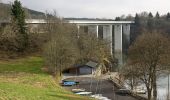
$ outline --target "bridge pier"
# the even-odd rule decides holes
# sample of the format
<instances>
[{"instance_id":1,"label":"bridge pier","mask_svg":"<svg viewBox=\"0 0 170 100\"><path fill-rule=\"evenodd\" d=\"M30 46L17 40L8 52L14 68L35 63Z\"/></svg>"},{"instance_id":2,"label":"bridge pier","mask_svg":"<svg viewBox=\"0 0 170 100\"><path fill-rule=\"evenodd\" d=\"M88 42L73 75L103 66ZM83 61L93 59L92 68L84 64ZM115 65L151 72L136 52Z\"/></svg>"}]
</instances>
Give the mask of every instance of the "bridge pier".
<instances>
[{"instance_id":1,"label":"bridge pier","mask_svg":"<svg viewBox=\"0 0 170 100\"><path fill-rule=\"evenodd\" d=\"M81 21L76 23L78 26L78 32L80 32L80 27L84 26L88 27L88 33L92 33L96 34L96 37L101 38L102 35L102 38L107 40L108 42L109 48L110 46L110 51L111 55L113 55L118 59L118 63L119 65L123 65L124 63L124 54L127 54L128 48L130 44L130 24L134 22L125 21L121 22L122 21L108 21L104 22L102 21L90 22L92 21L86 22L82 21L81 23ZM102 34L101 31L99 33L99 25L101 30L101 26L102 28Z\"/></svg>"},{"instance_id":2,"label":"bridge pier","mask_svg":"<svg viewBox=\"0 0 170 100\"><path fill-rule=\"evenodd\" d=\"M122 44L123 40L122 42L123 31L122 24L117 24L119 25L114 25L114 55L118 60L119 65L122 65L123 63L123 51L122 53L123 49L123 42Z\"/></svg>"},{"instance_id":3,"label":"bridge pier","mask_svg":"<svg viewBox=\"0 0 170 100\"><path fill-rule=\"evenodd\" d=\"M124 25L123 26L123 34L122 38L123 44L123 52L127 54L130 43L130 24L126 24Z\"/></svg>"},{"instance_id":4,"label":"bridge pier","mask_svg":"<svg viewBox=\"0 0 170 100\"><path fill-rule=\"evenodd\" d=\"M113 55L113 51L112 48L113 50L112 46L112 42L113 44L112 39L112 25L106 25L104 26L103 27L103 39L107 40L108 44L110 48L110 52L112 56Z\"/></svg>"},{"instance_id":5,"label":"bridge pier","mask_svg":"<svg viewBox=\"0 0 170 100\"><path fill-rule=\"evenodd\" d=\"M96 33L97 39L99 36L99 27L100 26L96 25Z\"/></svg>"}]
</instances>

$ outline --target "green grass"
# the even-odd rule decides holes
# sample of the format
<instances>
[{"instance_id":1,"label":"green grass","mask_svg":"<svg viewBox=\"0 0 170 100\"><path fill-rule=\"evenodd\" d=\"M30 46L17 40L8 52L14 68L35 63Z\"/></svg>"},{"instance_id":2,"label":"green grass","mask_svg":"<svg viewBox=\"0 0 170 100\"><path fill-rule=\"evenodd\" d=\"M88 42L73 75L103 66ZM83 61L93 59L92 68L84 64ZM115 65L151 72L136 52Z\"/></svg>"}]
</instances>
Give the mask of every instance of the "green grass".
<instances>
[{"instance_id":1,"label":"green grass","mask_svg":"<svg viewBox=\"0 0 170 100\"><path fill-rule=\"evenodd\" d=\"M88 100L89 98L84 97L72 94L72 93L65 90L61 87L58 84L51 75L48 74L42 71L41 69L43 66L43 62L42 58L38 57L30 57L26 58L14 60L6 61L0 61L0 100Z\"/></svg>"}]
</instances>

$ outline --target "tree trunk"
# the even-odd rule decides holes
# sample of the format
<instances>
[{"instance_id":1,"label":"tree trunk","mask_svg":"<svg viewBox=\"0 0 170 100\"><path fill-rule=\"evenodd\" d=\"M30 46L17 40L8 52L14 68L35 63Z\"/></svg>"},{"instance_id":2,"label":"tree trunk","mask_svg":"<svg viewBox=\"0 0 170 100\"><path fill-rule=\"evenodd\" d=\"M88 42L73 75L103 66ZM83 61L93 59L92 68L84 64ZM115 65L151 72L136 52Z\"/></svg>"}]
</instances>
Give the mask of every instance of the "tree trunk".
<instances>
[{"instance_id":1,"label":"tree trunk","mask_svg":"<svg viewBox=\"0 0 170 100\"><path fill-rule=\"evenodd\" d=\"M63 65L61 60L60 59L60 63L59 70L60 76L62 76L62 67Z\"/></svg>"},{"instance_id":2,"label":"tree trunk","mask_svg":"<svg viewBox=\"0 0 170 100\"><path fill-rule=\"evenodd\" d=\"M60 76L62 76L62 69L60 64Z\"/></svg>"},{"instance_id":3,"label":"tree trunk","mask_svg":"<svg viewBox=\"0 0 170 100\"><path fill-rule=\"evenodd\" d=\"M54 75L56 78L57 72L57 68L55 66L54 71Z\"/></svg>"},{"instance_id":4,"label":"tree trunk","mask_svg":"<svg viewBox=\"0 0 170 100\"><path fill-rule=\"evenodd\" d=\"M156 69L154 67L153 74L153 100L157 100L157 89L156 76Z\"/></svg>"},{"instance_id":5,"label":"tree trunk","mask_svg":"<svg viewBox=\"0 0 170 100\"><path fill-rule=\"evenodd\" d=\"M151 89L147 88L148 94L148 100L151 100Z\"/></svg>"},{"instance_id":6,"label":"tree trunk","mask_svg":"<svg viewBox=\"0 0 170 100\"><path fill-rule=\"evenodd\" d=\"M131 79L131 90L133 90L134 89L133 84L133 79Z\"/></svg>"},{"instance_id":7,"label":"tree trunk","mask_svg":"<svg viewBox=\"0 0 170 100\"><path fill-rule=\"evenodd\" d=\"M134 90L134 77L132 75L131 82L131 90Z\"/></svg>"}]
</instances>

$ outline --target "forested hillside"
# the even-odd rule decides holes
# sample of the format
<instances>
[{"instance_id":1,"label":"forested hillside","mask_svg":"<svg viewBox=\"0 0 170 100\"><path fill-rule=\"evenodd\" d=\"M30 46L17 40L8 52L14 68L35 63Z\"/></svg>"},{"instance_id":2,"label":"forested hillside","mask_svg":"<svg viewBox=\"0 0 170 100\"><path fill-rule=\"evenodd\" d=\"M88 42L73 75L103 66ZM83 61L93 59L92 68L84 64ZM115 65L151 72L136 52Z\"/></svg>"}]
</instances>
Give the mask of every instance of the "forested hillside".
<instances>
[{"instance_id":1,"label":"forested hillside","mask_svg":"<svg viewBox=\"0 0 170 100\"><path fill-rule=\"evenodd\" d=\"M155 31L168 35L170 35L170 13L168 12L164 14L160 15L158 11L156 14L154 14L151 12L142 12L140 13L136 13L136 15L135 16L129 15L127 16L123 15L120 17L116 17L115 21L127 21L131 20L135 22L135 23L131 25L131 43L133 43L133 42L136 38L137 37L144 32L148 31L151 32Z\"/></svg>"},{"instance_id":2,"label":"forested hillside","mask_svg":"<svg viewBox=\"0 0 170 100\"><path fill-rule=\"evenodd\" d=\"M11 7L10 4L8 4L0 3L0 20L3 20L11 18L10 17L10 11ZM44 18L45 14L44 13L33 10L26 8L25 7L26 18L31 18L35 19L40 18Z\"/></svg>"}]
</instances>

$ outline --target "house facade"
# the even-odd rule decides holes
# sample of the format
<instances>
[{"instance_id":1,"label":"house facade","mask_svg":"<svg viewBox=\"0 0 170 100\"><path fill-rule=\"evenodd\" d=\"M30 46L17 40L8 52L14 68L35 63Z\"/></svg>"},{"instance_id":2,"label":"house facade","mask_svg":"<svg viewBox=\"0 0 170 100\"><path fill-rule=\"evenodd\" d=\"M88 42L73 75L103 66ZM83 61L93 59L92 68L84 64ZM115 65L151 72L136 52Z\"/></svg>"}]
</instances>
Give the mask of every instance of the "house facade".
<instances>
[{"instance_id":1,"label":"house facade","mask_svg":"<svg viewBox=\"0 0 170 100\"><path fill-rule=\"evenodd\" d=\"M90 61L84 65L74 66L63 71L63 73L73 75L94 75L98 67L98 63Z\"/></svg>"}]
</instances>

